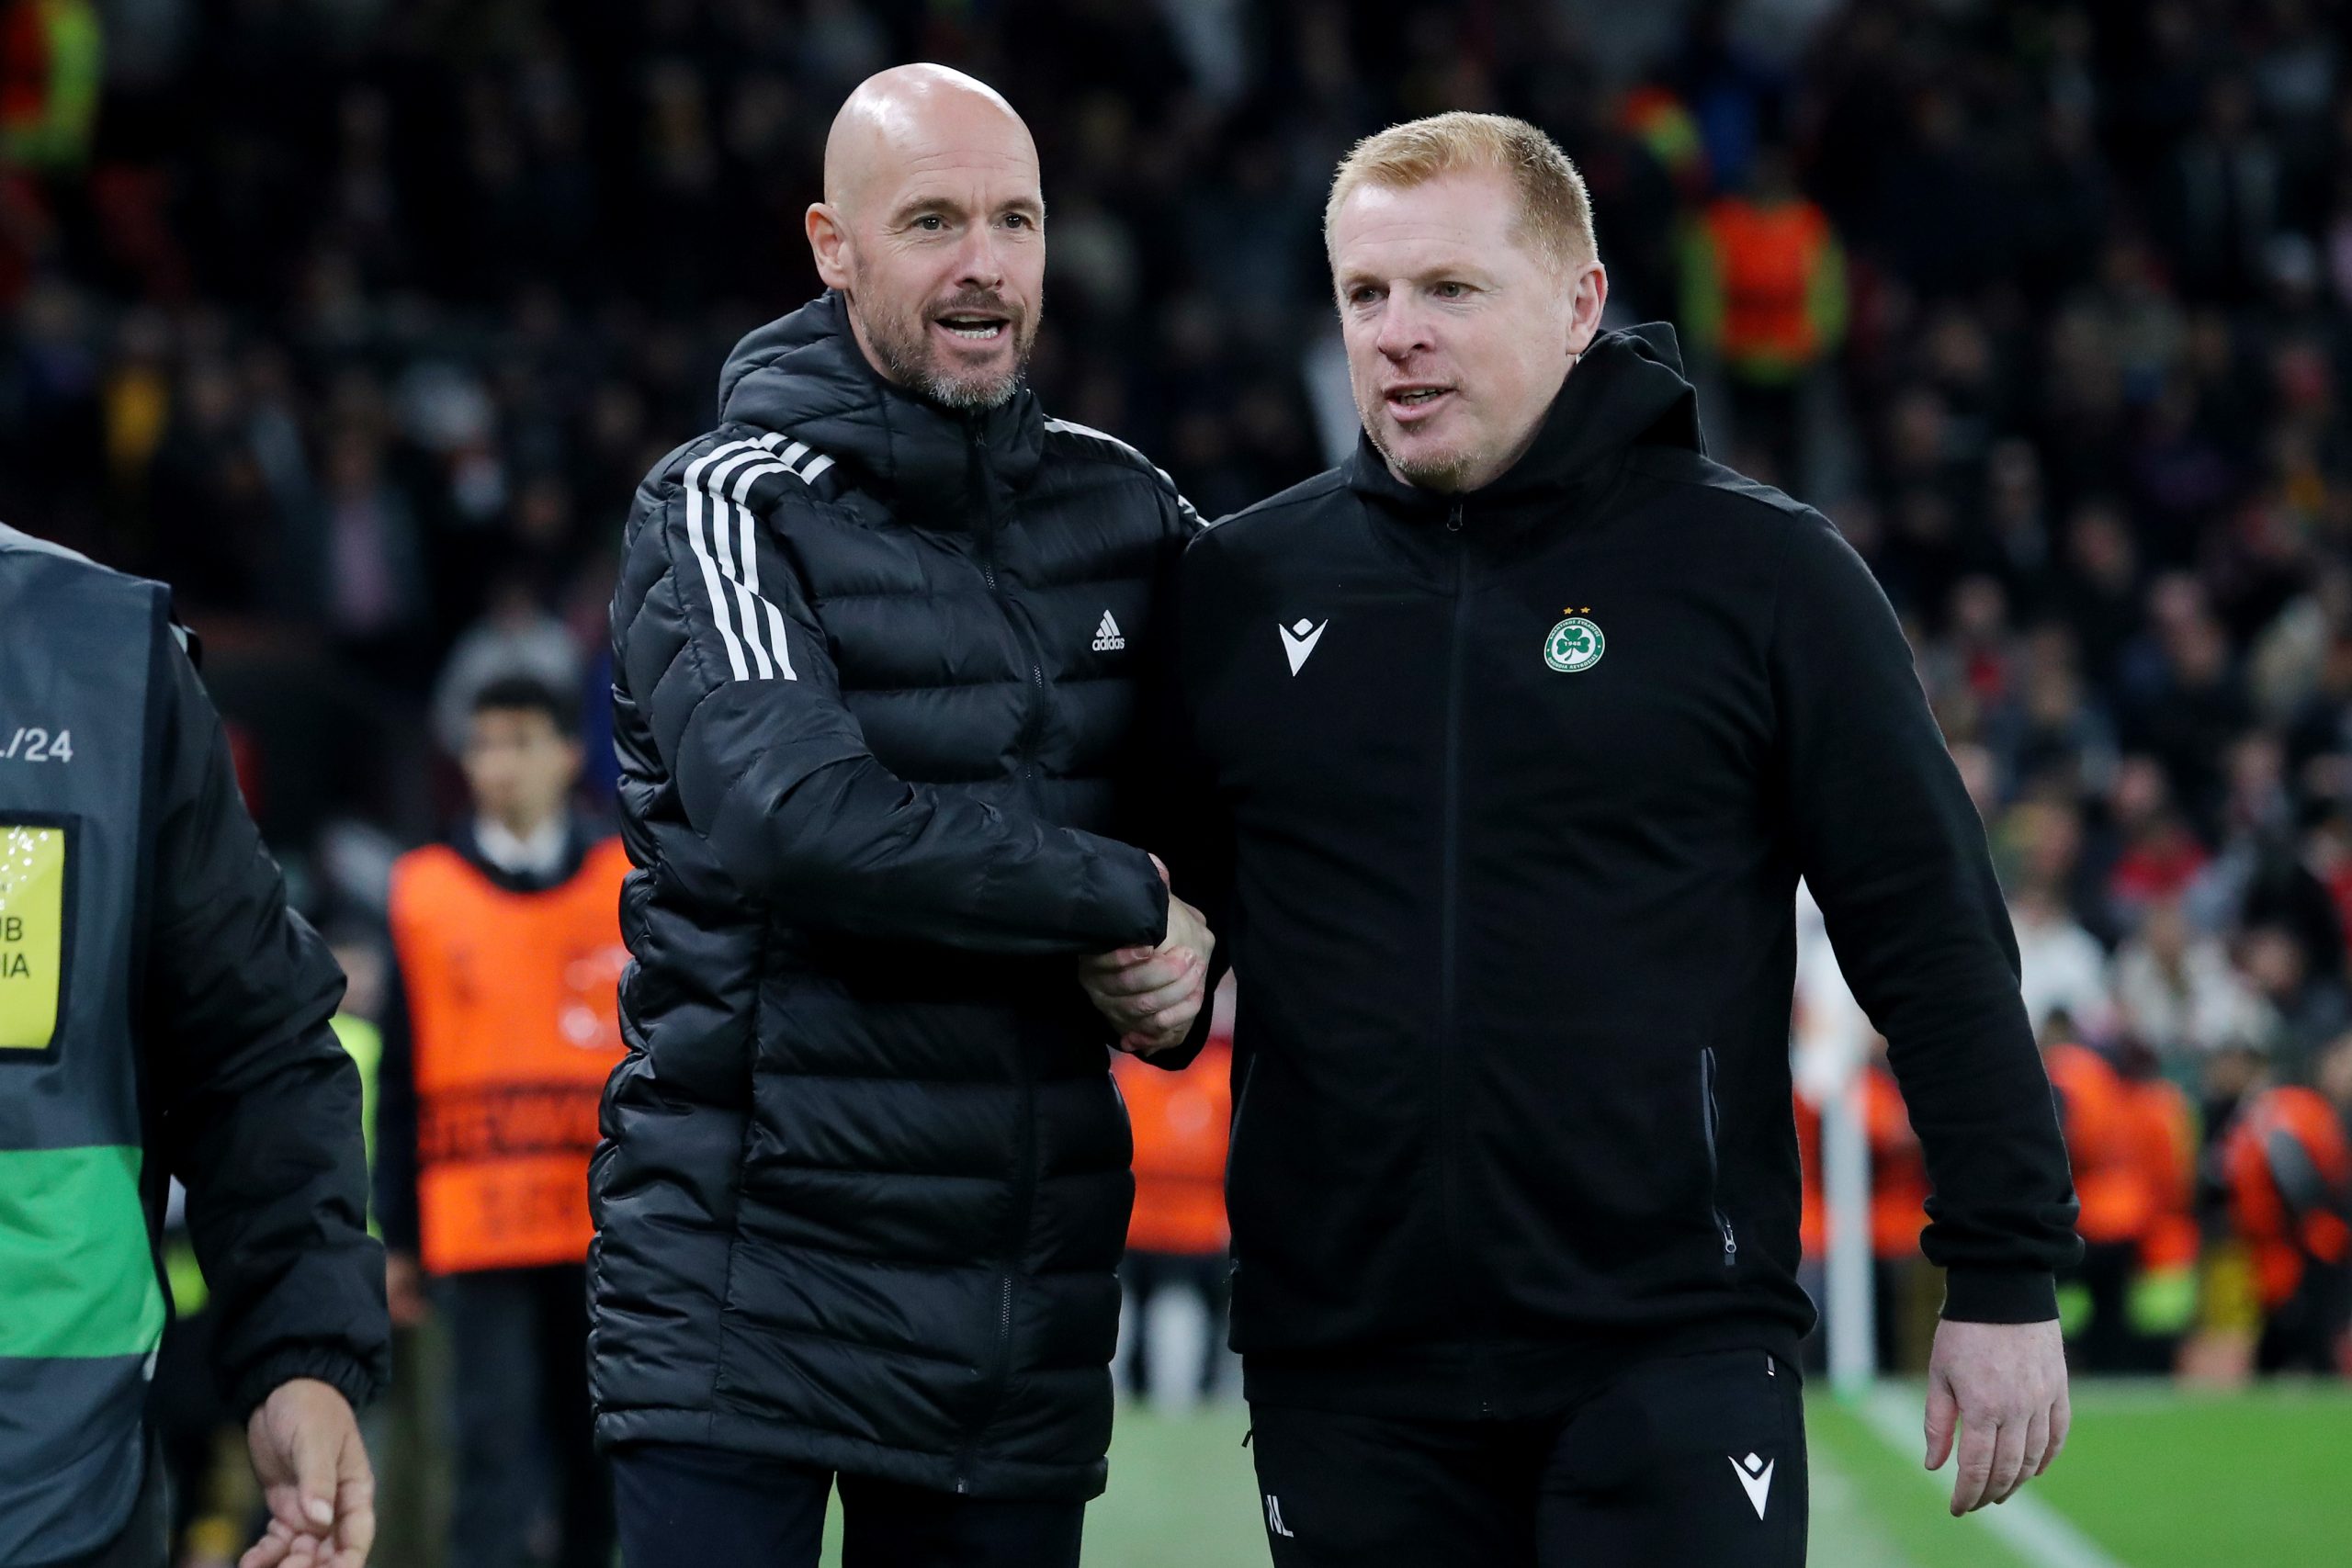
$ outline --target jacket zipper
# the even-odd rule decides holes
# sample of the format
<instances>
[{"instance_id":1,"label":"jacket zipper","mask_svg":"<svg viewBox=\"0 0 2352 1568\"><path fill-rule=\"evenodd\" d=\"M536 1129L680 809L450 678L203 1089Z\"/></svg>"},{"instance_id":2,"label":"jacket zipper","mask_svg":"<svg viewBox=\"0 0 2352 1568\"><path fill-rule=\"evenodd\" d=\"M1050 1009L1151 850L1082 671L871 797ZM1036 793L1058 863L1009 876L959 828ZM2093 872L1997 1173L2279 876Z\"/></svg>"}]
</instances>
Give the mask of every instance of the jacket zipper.
<instances>
[{"instance_id":1,"label":"jacket zipper","mask_svg":"<svg viewBox=\"0 0 2352 1568\"><path fill-rule=\"evenodd\" d=\"M999 1280L999 1322L991 1367L977 1403L974 1417L957 1463L954 1492L967 1494L978 1450L1010 1380L1012 1356L1013 1305L1021 1255L1026 1241L1035 1201L1035 1086L1028 1056L1016 1041L1013 1055L1021 1103L1017 1132L1014 1197ZM982 572L988 587L997 598L1029 662L1032 682L1030 709L1017 748L1024 790L1035 784L1030 749L1045 705L1041 661L996 572L997 516L993 492L989 483L978 423L967 424L968 475L982 503Z\"/></svg>"},{"instance_id":2,"label":"jacket zipper","mask_svg":"<svg viewBox=\"0 0 2352 1568\"><path fill-rule=\"evenodd\" d=\"M1230 1190L1231 1178L1240 1144L1240 1132L1244 1114L1259 1068L1259 1056L1252 1051L1242 1066L1240 1082L1234 1092L1224 1171L1225 1190ZM1238 1244L1229 1248L1227 1274L1228 1285L1239 1273L1242 1265Z\"/></svg>"},{"instance_id":3,"label":"jacket zipper","mask_svg":"<svg viewBox=\"0 0 2352 1568\"><path fill-rule=\"evenodd\" d=\"M1000 604L1027 661L1030 679L1029 700L1021 733L1015 740L1022 784L1033 793L1036 776L1031 753L1045 717L1046 700L1041 657L1035 641L1001 588L995 567L999 525L993 491L989 483L978 424L976 420L967 423L967 472L970 486L981 499L983 519L981 564L985 583Z\"/></svg>"},{"instance_id":4,"label":"jacket zipper","mask_svg":"<svg viewBox=\"0 0 2352 1568\"><path fill-rule=\"evenodd\" d=\"M1737 1246L1733 1224L1722 1205L1718 1142L1720 1116L1716 1088L1717 1062L1712 1046L1702 1048L1701 1058L1702 1109L1712 1218L1722 1237L1723 1265L1727 1269L1736 1265Z\"/></svg>"},{"instance_id":5,"label":"jacket zipper","mask_svg":"<svg viewBox=\"0 0 2352 1568\"><path fill-rule=\"evenodd\" d=\"M1441 969L1439 1057L1441 1130L1439 1157L1442 1206L1453 1257L1451 1269L1460 1317L1469 1337L1470 1380L1482 1417L1491 1410L1484 1305L1476 1301L1470 1269L1466 1211L1461 1192L1464 1116L1458 998L1461 684L1468 615L1466 543L1462 539L1465 502L1458 496L1452 503L1444 527L1455 551L1452 626L1449 642L1445 707L1442 825Z\"/></svg>"}]
</instances>

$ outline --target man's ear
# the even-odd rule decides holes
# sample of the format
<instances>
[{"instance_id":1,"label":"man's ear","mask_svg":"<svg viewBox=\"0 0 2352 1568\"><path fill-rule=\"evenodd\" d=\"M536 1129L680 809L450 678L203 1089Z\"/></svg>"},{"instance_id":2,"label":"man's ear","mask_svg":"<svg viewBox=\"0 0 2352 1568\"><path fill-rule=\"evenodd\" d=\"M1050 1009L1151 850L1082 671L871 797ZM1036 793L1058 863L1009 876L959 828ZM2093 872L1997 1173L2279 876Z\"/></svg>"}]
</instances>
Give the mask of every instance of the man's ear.
<instances>
[{"instance_id":1,"label":"man's ear","mask_svg":"<svg viewBox=\"0 0 2352 1568\"><path fill-rule=\"evenodd\" d=\"M844 292L850 285L851 241L838 210L826 202L811 204L805 214L805 229L820 280L829 288Z\"/></svg>"},{"instance_id":2,"label":"man's ear","mask_svg":"<svg viewBox=\"0 0 2352 1568\"><path fill-rule=\"evenodd\" d=\"M1567 350L1572 358L1582 355L1599 333L1608 291L1608 280L1605 267L1596 260L1579 268L1573 281Z\"/></svg>"}]
</instances>

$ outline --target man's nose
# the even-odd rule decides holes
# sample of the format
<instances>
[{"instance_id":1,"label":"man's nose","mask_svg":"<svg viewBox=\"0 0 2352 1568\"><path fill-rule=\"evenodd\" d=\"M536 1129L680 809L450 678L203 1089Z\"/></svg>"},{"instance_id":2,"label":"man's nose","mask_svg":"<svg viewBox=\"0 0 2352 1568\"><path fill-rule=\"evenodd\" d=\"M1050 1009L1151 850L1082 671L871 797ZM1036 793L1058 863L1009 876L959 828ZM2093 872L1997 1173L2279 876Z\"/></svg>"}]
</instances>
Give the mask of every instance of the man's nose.
<instances>
[{"instance_id":1,"label":"man's nose","mask_svg":"<svg viewBox=\"0 0 2352 1568\"><path fill-rule=\"evenodd\" d=\"M996 290L1004 281L1005 272L999 231L994 224L978 224L970 230L959 254L956 279L958 288Z\"/></svg>"},{"instance_id":2,"label":"man's nose","mask_svg":"<svg viewBox=\"0 0 2352 1568\"><path fill-rule=\"evenodd\" d=\"M1393 291L1383 304L1374 346L1385 356L1398 360L1405 359L1417 350L1428 346L1425 319L1409 297Z\"/></svg>"}]
</instances>

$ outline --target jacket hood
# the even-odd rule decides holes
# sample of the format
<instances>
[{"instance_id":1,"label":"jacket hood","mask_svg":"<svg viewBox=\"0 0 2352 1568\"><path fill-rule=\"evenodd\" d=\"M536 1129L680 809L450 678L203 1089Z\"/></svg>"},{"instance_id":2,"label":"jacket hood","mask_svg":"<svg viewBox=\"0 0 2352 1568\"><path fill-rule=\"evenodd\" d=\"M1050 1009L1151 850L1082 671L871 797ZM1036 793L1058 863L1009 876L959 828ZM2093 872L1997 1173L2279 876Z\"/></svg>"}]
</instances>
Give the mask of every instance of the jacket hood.
<instances>
[{"instance_id":1,"label":"jacket hood","mask_svg":"<svg viewBox=\"0 0 2352 1568\"><path fill-rule=\"evenodd\" d=\"M851 332L843 297L831 290L807 305L745 335L730 353L720 379L719 421L785 433L835 459L860 487L885 495L898 510L956 516L977 502L972 449L976 435L988 471L1000 482L1020 489L1035 473L1044 448L1044 418L1036 396L1024 383L999 408L954 412L884 379L868 362Z\"/></svg>"},{"instance_id":2,"label":"jacket hood","mask_svg":"<svg viewBox=\"0 0 2352 1568\"><path fill-rule=\"evenodd\" d=\"M1626 450L1638 445L1664 445L1704 453L1694 389L1684 375L1674 328L1667 322L1651 322L1599 334L1567 375L1528 452L1510 470L1472 495L1482 509L1557 494L1611 470ZM1451 497L1398 481L1367 435L1360 434L1356 449L1344 467L1349 488L1402 511L1431 511L1450 503Z\"/></svg>"}]
</instances>

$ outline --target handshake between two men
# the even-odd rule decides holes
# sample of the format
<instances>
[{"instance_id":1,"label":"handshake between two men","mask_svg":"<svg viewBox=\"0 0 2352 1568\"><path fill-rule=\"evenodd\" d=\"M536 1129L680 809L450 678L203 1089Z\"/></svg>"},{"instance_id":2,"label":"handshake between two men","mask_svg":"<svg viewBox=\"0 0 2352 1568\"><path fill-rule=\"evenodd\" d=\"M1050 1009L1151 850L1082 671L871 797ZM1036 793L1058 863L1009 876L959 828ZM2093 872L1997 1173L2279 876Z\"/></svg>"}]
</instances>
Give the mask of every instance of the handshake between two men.
<instances>
[{"instance_id":1,"label":"handshake between two men","mask_svg":"<svg viewBox=\"0 0 2352 1568\"><path fill-rule=\"evenodd\" d=\"M1214 935L1201 911L1176 897L1170 888L1166 935L1159 946L1119 949L1080 960L1080 981L1091 1001L1121 1033L1115 1046L1122 1051L1145 1056L1182 1044L1206 1004ZM1170 874L1157 855L1151 858L1164 883Z\"/></svg>"}]
</instances>

